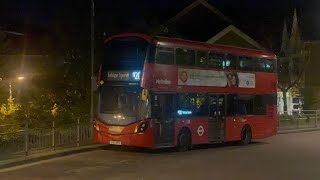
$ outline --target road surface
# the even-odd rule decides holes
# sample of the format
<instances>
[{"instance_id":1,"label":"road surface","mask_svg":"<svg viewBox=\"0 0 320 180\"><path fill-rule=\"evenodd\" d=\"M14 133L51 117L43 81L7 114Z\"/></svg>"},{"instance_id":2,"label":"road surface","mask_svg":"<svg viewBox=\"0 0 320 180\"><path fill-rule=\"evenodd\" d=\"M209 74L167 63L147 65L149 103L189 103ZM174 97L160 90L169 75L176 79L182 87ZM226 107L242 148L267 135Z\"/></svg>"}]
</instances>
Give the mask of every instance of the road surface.
<instances>
[{"instance_id":1,"label":"road surface","mask_svg":"<svg viewBox=\"0 0 320 180\"><path fill-rule=\"evenodd\" d=\"M234 144L213 146L206 149L196 149L191 151L180 153L169 150L163 150L159 152L129 151L117 148L113 149L105 148L94 151L57 158L3 170L0 170L0 180L9 179L72 179L76 180L85 179L101 179L147 180L193 179L232 180L271 180L299 180L320 179L320 131L310 132L278 135L268 139L258 141L248 146L239 146Z\"/></svg>"}]
</instances>

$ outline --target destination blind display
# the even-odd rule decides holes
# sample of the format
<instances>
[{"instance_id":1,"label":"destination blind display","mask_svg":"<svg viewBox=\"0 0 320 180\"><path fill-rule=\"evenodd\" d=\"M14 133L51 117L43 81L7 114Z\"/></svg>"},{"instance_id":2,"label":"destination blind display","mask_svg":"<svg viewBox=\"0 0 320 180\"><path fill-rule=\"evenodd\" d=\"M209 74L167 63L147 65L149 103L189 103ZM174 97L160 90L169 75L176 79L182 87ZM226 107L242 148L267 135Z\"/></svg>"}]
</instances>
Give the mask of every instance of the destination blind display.
<instances>
[{"instance_id":1,"label":"destination blind display","mask_svg":"<svg viewBox=\"0 0 320 180\"><path fill-rule=\"evenodd\" d=\"M137 71L139 70L135 71L108 71L107 74L107 78L105 78L109 81L140 81L141 75L141 71Z\"/></svg>"}]
</instances>

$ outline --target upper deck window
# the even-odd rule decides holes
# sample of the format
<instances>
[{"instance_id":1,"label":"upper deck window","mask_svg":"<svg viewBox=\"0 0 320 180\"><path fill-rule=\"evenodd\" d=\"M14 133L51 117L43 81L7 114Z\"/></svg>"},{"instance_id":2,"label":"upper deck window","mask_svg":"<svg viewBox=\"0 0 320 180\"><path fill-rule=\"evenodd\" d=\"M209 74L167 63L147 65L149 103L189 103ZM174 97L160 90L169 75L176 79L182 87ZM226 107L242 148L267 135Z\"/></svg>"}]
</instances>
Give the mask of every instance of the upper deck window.
<instances>
[{"instance_id":1,"label":"upper deck window","mask_svg":"<svg viewBox=\"0 0 320 180\"><path fill-rule=\"evenodd\" d=\"M205 67L207 66L208 52L204 51L197 51L196 56L196 66L201 67Z\"/></svg>"},{"instance_id":2,"label":"upper deck window","mask_svg":"<svg viewBox=\"0 0 320 180\"><path fill-rule=\"evenodd\" d=\"M239 59L239 65L241 70L249 71L264 72L275 72L275 61L267 59L253 58L252 57L240 56Z\"/></svg>"},{"instance_id":3,"label":"upper deck window","mask_svg":"<svg viewBox=\"0 0 320 180\"><path fill-rule=\"evenodd\" d=\"M255 71L260 72L266 72L266 65L264 60L263 59L255 58L254 57L255 64L256 68L255 66Z\"/></svg>"},{"instance_id":4,"label":"upper deck window","mask_svg":"<svg viewBox=\"0 0 320 180\"><path fill-rule=\"evenodd\" d=\"M239 59L239 65L241 70L250 71L255 71L256 67L256 62L253 58L245 56L240 56Z\"/></svg>"},{"instance_id":5,"label":"upper deck window","mask_svg":"<svg viewBox=\"0 0 320 180\"><path fill-rule=\"evenodd\" d=\"M144 39L136 37L120 37L122 38L117 38L113 39L106 44L105 47L105 59L104 63L108 69L115 70L129 70L133 69L135 70L142 69L146 56L146 55L148 44Z\"/></svg>"},{"instance_id":6,"label":"upper deck window","mask_svg":"<svg viewBox=\"0 0 320 180\"><path fill-rule=\"evenodd\" d=\"M224 58L223 65L223 69L229 69L231 70L236 69L237 65L237 56L231 55L226 55Z\"/></svg>"},{"instance_id":7,"label":"upper deck window","mask_svg":"<svg viewBox=\"0 0 320 180\"><path fill-rule=\"evenodd\" d=\"M155 62L161 64L174 64L174 49L170 48L158 47L157 49L157 53L155 58Z\"/></svg>"},{"instance_id":8,"label":"upper deck window","mask_svg":"<svg viewBox=\"0 0 320 180\"><path fill-rule=\"evenodd\" d=\"M266 67L266 72L275 72L276 67L275 66L275 61L274 60L264 59L264 60Z\"/></svg>"},{"instance_id":9,"label":"upper deck window","mask_svg":"<svg viewBox=\"0 0 320 180\"><path fill-rule=\"evenodd\" d=\"M179 65L193 66L195 63L195 51L193 50L191 50L178 48L176 50L176 64Z\"/></svg>"},{"instance_id":10,"label":"upper deck window","mask_svg":"<svg viewBox=\"0 0 320 180\"><path fill-rule=\"evenodd\" d=\"M209 53L208 63L208 67L213 68L223 68L224 60L224 54L220 54L212 52Z\"/></svg>"}]
</instances>

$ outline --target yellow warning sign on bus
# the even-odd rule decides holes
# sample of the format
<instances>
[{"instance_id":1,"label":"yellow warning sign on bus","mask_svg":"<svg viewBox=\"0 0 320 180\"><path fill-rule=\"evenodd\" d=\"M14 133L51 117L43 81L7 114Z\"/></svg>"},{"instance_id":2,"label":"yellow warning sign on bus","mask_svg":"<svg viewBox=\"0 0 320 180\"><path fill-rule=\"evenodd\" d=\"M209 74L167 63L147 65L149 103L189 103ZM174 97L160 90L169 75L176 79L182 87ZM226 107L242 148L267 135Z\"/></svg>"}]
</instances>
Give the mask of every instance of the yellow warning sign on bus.
<instances>
[{"instance_id":1,"label":"yellow warning sign on bus","mask_svg":"<svg viewBox=\"0 0 320 180\"><path fill-rule=\"evenodd\" d=\"M141 99L142 101L146 101L148 98L148 90L147 89L143 89L141 95Z\"/></svg>"}]
</instances>

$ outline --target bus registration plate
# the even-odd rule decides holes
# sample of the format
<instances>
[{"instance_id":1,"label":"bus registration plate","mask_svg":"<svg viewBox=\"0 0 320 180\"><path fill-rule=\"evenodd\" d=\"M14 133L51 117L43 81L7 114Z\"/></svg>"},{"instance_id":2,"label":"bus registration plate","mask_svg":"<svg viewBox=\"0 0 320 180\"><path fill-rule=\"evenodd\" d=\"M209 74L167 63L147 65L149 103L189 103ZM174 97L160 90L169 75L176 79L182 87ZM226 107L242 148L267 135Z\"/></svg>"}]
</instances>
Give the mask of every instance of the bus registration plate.
<instances>
[{"instance_id":1,"label":"bus registration plate","mask_svg":"<svg viewBox=\"0 0 320 180\"><path fill-rule=\"evenodd\" d=\"M121 141L109 141L109 144L114 145L122 145Z\"/></svg>"}]
</instances>

